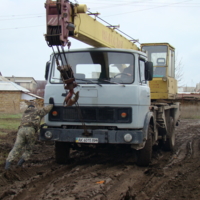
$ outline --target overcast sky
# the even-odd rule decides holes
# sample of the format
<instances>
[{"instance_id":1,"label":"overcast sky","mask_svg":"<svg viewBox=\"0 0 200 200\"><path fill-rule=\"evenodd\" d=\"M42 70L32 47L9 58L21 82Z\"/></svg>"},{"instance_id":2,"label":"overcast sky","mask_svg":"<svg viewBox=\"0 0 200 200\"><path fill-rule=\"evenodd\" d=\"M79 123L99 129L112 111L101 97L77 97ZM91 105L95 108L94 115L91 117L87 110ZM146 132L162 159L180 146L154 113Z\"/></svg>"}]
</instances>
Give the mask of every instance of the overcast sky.
<instances>
[{"instance_id":1,"label":"overcast sky","mask_svg":"<svg viewBox=\"0 0 200 200\"><path fill-rule=\"evenodd\" d=\"M116 25L120 24L120 30L134 38L139 40L140 43L167 42L176 48L177 61L182 61L182 66L184 75L181 85L194 86L200 82L200 67L199 63L200 51L200 0L110 0L78 0L78 4L86 4L91 12L97 12L101 13L100 17L111 24ZM39 0L30 1L24 0L0 0L1 5L0 24L0 46L1 64L0 71L3 76L24 76L33 77L37 80L44 80L45 63L49 60L49 56L53 51L48 47L43 36L46 32L45 11L44 5L45 1ZM69 40L72 42L71 48L77 48L88 47L85 44L72 39Z\"/></svg>"}]
</instances>

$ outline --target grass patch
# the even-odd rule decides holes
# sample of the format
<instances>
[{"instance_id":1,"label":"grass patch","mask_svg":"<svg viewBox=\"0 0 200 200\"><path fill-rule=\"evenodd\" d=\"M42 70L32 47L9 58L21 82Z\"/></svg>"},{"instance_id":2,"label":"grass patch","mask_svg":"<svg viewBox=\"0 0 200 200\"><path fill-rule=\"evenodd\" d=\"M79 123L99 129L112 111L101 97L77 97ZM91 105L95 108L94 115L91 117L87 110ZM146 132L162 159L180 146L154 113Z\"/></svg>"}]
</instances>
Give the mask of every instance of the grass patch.
<instances>
[{"instance_id":1,"label":"grass patch","mask_svg":"<svg viewBox=\"0 0 200 200\"><path fill-rule=\"evenodd\" d=\"M20 124L20 119L0 119L0 129L15 130L17 129Z\"/></svg>"},{"instance_id":2,"label":"grass patch","mask_svg":"<svg viewBox=\"0 0 200 200\"><path fill-rule=\"evenodd\" d=\"M21 113L15 114L8 114L0 113L0 120L3 119L21 119L22 115Z\"/></svg>"},{"instance_id":3,"label":"grass patch","mask_svg":"<svg viewBox=\"0 0 200 200\"><path fill-rule=\"evenodd\" d=\"M19 125L20 125L20 122L22 114L0 114L0 135L5 135L7 134L6 130L10 131L11 130L17 130Z\"/></svg>"},{"instance_id":4,"label":"grass patch","mask_svg":"<svg viewBox=\"0 0 200 200\"><path fill-rule=\"evenodd\" d=\"M7 133L7 131L17 131L18 128L20 124L22 116L22 114L4 114L0 113L0 135L6 135ZM41 122L42 125L44 122L44 117Z\"/></svg>"}]
</instances>

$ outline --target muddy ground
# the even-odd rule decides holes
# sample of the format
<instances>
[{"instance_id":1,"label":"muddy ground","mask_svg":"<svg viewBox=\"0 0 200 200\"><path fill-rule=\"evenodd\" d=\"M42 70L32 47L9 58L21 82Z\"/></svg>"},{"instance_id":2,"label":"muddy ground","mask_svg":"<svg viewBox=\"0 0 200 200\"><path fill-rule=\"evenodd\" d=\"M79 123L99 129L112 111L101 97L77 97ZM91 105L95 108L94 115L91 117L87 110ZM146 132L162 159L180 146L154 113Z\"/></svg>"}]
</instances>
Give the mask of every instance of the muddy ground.
<instances>
[{"instance_id":1,"label":"muddy ground","mask_svg":"<svg viewBox=\"0 0 200 200\"><path fill-rule=\"evenodd\" d=\"M196 199L200 199L200 120L181 120L180 124L176 129L176 147L174 152L165 152L158 148L153 151L153 159L151 164L147 167L138 167L135 163L135 159L134 152L126 150L118 149L111 150L111 149L99 152L89 151L82 152L76 151L71 151L71 157L69 165L59 165L55 163L54 152L54 144L51 142L47 143L43 142L37 142L34 151L33 155L30 160L26 162L22 168L16 168L14 164L11 172L4 172L4 163L0 164L0 200L6 200L10 199L19 200L34 200L39 199L60 200L64 199L69 200L83 200L87 199L94 200L176 200L183 199L187 200ZM9 133L7 137L3 136L0 139L0 161L4 161L13 144L15 139L16 131Z\"/></svg>"}]
</instances>

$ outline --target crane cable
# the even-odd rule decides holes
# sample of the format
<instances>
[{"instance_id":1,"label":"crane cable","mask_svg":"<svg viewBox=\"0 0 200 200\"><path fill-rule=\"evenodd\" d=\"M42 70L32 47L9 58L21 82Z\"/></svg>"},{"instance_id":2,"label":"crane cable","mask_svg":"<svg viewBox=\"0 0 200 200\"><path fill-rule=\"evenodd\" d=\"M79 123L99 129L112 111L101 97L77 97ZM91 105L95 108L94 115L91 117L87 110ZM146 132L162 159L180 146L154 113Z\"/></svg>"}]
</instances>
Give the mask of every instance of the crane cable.
<instances>
[{"instance_id":1,"label":"crane cable","mask_svg":"<svg viewBox=\"0 0 200 200\"><path fill-rule=\"evenodd\" d=\"M49 44L47 43L48 46L52 47L53 53L55 57L57 68L60 72L60 75L62 79L64 87L65 90L69 89L70 91L68 93L66 91L66 95L63 105L66 101L66 105L68 103L66 100L70 92L73 92L72 96L73 95L75 94L75 99L76 97L76 95L73 90L77 85L75 78L73 74L73 71L70 65L69 65L63 45L59 38L61 31L59 27L59 12L60 14L59 0L57 0L56 5L58 16L58 26L56 27L52 27L48 29L49 38L51 42ZM84 131L83 135L88 136L92 134L87 130L87 128L83 119L82 113L80 107L78 103L78 98L75 102L75 105L77 109L79 120L81 121ZM58 52L56 56L53 46L56 46ZM68 84L68 80L72 81L69 83L72 84L73 83L71 91L70 88L70 86ZM67 44L68 46L68 50L70 47L70 43L68 40ZM60 65L58 57L59 59L60 57L61 64L62 65ZM60 51L59 46L61 46L61 50ZM72 98L68 99L71 100L71 99Z\"/></svg>"}]
</instances>

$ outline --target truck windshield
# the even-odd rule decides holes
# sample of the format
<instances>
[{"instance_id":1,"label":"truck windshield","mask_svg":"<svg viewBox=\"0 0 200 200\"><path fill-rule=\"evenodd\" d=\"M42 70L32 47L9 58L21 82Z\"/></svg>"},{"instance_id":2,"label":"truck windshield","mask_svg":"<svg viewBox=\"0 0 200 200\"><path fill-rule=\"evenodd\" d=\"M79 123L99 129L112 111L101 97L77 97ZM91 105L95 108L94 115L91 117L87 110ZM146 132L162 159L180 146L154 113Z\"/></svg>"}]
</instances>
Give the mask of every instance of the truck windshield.
<instances>
[{"instance_id":1,"label":"truck windshield","mask_svg":"<svg viewBox=\"0 0 200 200\"><path fill-rule=\"evenodd\" d=\"M60 65L66 65L66 60L71 67L74 73L75 78L77 83L86 84L97 83L101 80L101 84L124 83L128 84L133 83L134 79L134 55L130 53L122 52L115 52L95 51L91 51L85 52L66 52L66 59L63 54L60 56L58 58ZM54 55L53 62L51 72L51 76L50 83L62 83L61 76L60 78L60 73L57 69L56 60ZM102 80L110 80L109 81L102 82Z\"/></svg>"},{"instance_id":2,"label":"truck windshield","mask_svg":"<svg viewBox=\"0 0 200 200\"><path fill-rule=\"evenodd\" d=\"M166 76L166 72L167 62L166 64L167 57L167 53L168 47L165 45L162 45L158 46L143 46L142 49L143 50L147 52L148 60L149 61L153 62L154 69L154 73L153 77L161 77Z\"/></svg>"}]
</instances>

